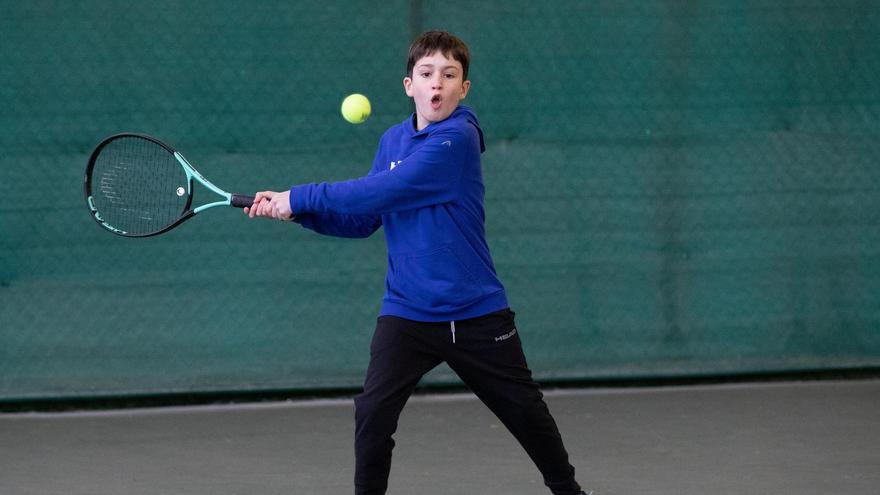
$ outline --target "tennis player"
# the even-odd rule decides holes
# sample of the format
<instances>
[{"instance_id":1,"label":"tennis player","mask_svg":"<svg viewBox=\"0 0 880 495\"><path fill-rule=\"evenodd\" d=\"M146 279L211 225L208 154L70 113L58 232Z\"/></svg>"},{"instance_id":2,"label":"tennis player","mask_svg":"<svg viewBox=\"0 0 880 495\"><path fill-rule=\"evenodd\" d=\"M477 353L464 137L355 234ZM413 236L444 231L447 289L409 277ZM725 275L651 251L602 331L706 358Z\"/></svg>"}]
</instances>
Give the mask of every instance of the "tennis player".
<instances>
[{"instance_id":1,"label":"tennis player","mask_svg":"<svg viewBox=\"0 0 880 495\"><path fill-rule=\"evenodd\" d=\"M473 110L459 104L469 92L469 49L460 39L444 31L430 31L417 38L410 47L403 90L415 102L415 112L403 122L388 129L382 137L370 172L365 177L342 182L298 185L285 192L266 191L257 193L253 206L244 211L250 216L294 221L321 234L353 238L368 237L383 225L388 249L386 289L371 346L371 357L362 393L356 397L355 494L384 494L387 488L395 433L401 411L422 376L445 361L515 436L541 472L548 488L556 495L583 495L556 424L527 365L517 328L502 285L496 273L485 237L482 177L480 155L485 150L482 131Z\"/></svg>"}]
</instances>

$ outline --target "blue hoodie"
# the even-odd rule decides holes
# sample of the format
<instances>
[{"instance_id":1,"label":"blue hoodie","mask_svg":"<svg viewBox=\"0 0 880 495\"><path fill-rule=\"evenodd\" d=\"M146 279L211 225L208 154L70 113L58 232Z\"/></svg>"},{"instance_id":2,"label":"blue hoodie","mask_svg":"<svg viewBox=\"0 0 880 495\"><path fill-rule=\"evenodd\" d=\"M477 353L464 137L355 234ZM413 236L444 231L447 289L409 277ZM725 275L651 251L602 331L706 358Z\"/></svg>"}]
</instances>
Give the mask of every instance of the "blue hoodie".
<instances>
[{"instance_id":1,"label":"blue hoodie","mask_svg":"<svg viewBox=\"0 0 880 495\"><path fill-rule=\"evenodd\" d=\"M319 233L343 237L367 237L384 225L388 252L388 266L381 314L428 322L452 321L481 316L508 307L505 291L497 276L485 238L482 177L480 155L485 149L481 130L475 115L468 107L460 106L445 120L433 123L420 131L415 130L413 117L388 129L382 137L370 173L365 177L341 182L298 185L290 189L290 206L298 223Z\"/></svg>"}]
</instances>

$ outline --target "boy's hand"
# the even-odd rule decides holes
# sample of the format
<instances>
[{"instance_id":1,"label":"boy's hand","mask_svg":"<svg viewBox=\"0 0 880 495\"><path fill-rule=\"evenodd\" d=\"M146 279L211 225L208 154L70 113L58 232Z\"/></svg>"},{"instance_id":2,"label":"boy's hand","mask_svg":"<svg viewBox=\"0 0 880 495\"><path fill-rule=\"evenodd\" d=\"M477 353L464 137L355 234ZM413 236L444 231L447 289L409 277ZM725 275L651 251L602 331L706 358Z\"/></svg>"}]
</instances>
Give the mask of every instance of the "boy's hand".
<instances>
[{"instance_id":1,"label":"boy's hand","mask_svg":"<svg viewBox=\"0 0 880 495\"><path fill-rule=\"evenodd\" d=\"M289 221L293 219L293 214L290 208L289 195L289 191L280 192L268 191L257 192L252 207L244 207L244 213L251 218L258 217L266 217L285 221Z\"/></svg>"}]
</instances>

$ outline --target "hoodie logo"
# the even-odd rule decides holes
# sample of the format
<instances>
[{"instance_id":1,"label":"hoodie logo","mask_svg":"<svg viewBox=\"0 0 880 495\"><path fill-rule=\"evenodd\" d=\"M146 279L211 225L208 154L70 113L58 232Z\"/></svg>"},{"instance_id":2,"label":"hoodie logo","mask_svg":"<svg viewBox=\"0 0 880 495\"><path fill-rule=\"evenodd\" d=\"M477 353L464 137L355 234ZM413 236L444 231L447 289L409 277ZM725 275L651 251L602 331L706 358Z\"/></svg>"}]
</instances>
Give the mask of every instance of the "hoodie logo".
<instances>
[{"instance_id":1,"label":"hoodie logo","mask_svg":"<svg viewBox=\"0 0 880 495\"><path fill-rule=\"evenodd\" d=\"M442 145L446 145L450 147L451 147L452 143L450 140L446 140L441 143Z\"/></svg>"},{"instance_id":2,"label":"hoodie logo","mask_svg":"<svg viewBox=\"0 0 880 495\"><path fill-rule=\"evenodd\" d=\"M389 170L393 170L396 166L402 162L402 160L397 160L399 161L391 161Z\"/></svg>"}]
</instances>

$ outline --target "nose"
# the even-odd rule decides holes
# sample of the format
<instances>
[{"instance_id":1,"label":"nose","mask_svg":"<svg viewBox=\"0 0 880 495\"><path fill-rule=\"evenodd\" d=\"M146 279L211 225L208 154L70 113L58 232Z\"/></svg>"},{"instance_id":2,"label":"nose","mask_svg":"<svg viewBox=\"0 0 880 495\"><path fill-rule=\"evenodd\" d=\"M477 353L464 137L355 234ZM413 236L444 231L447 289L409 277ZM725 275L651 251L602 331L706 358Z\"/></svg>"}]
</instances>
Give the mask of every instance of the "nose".
<instances>
[{"instance_id":1,"label":"nose","mask_svg":"<svg viewBox=\"0 0 880 495\"><path fill-rule=\"evenodd\" d=\"M437 76L433 79L432 84L432 89L438 89L442 88L442 76Z\"/></svg>"}]
</instances>

